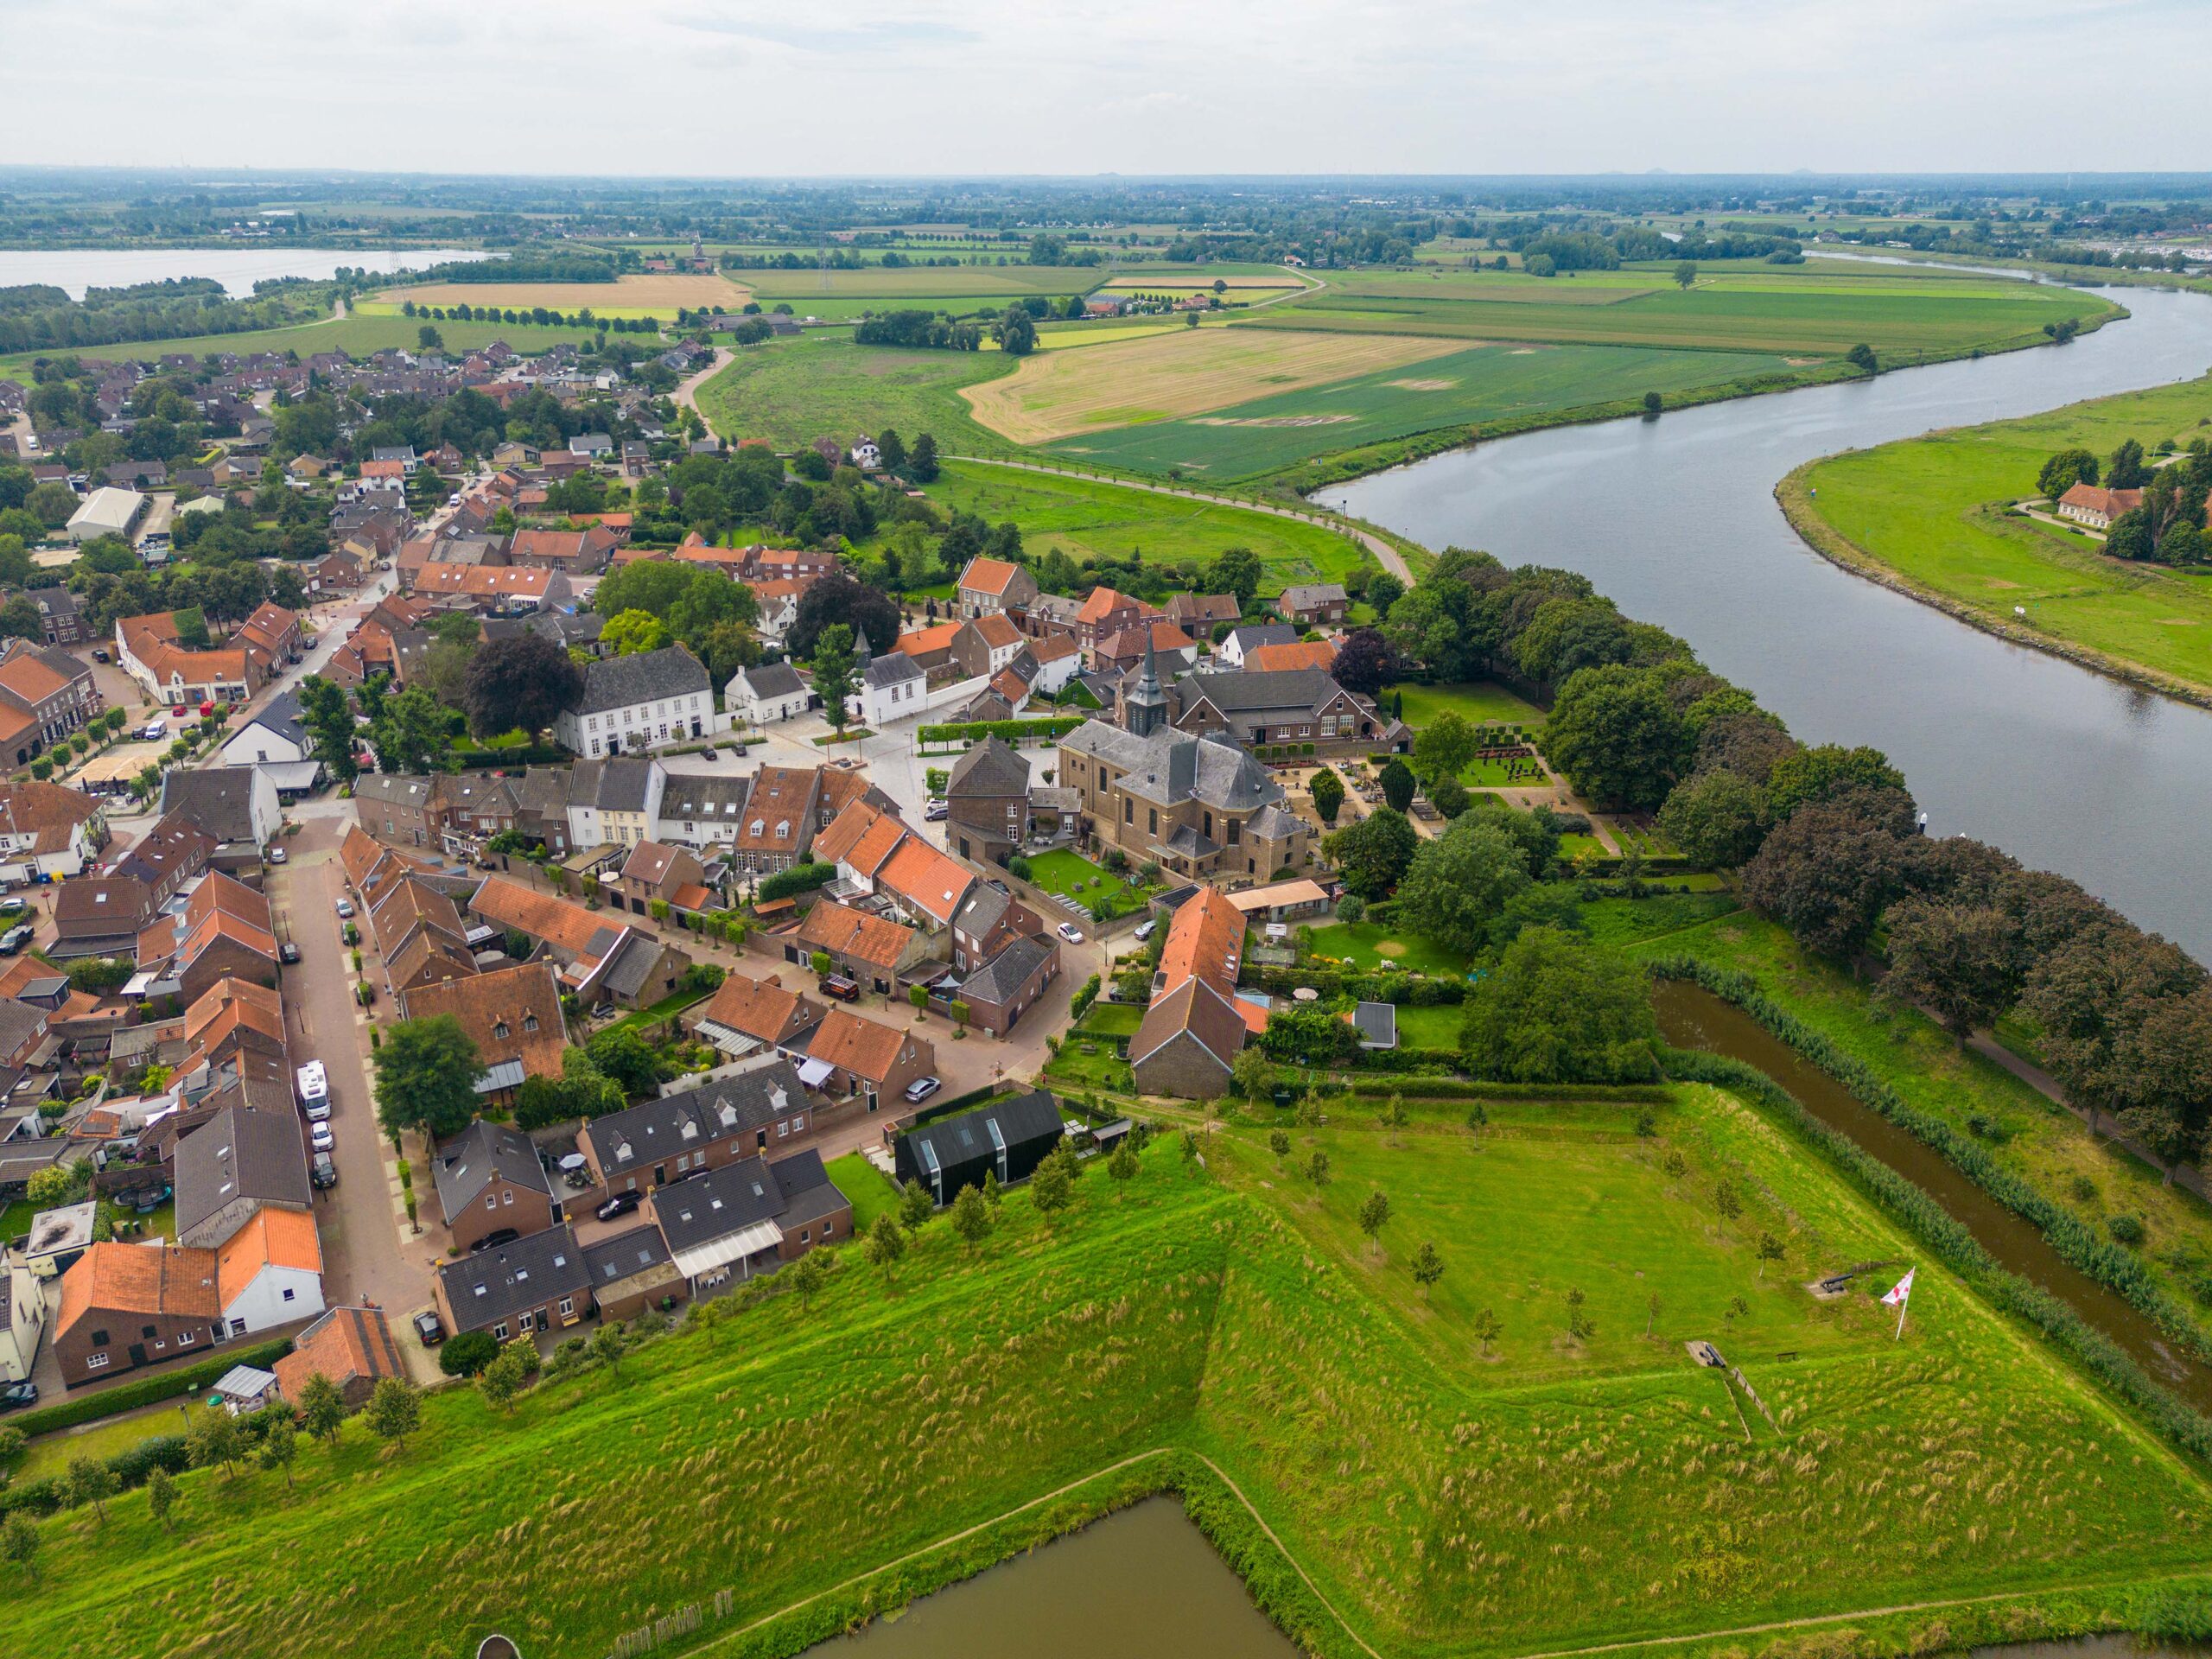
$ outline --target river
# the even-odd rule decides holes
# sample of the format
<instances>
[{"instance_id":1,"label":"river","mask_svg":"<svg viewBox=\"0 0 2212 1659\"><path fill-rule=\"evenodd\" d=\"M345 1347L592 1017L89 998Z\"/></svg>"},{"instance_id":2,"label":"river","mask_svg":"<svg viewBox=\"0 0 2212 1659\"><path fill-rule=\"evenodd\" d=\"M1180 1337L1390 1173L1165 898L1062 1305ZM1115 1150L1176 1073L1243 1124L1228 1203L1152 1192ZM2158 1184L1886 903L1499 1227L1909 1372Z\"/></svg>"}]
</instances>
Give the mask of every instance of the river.
<instances>
[{"instance_id":1,"label":"river","mask_svg":"<svg viewBox=\"0 0 2212 1659\"><path fill-rule=\"evenodd\" d=\"M178 277L201 276L219 280L232 297L251 297L257 281L286 277L327 280L341 265L387 275L454 261L472 261L491 257L479 251L449 249L364 251L297 248L265 244L246 244L235 248L0 251L0 288L34 283L60 286L73 299L81 300L88 287L117 287Z\"/></svg>"},{"instance_id":2,"label":"river","mask_svg":"<svg viewBox=\"0 0 2212 1659\"><path fill-rule=\"evenodd\" d=\"M2131 287L2106 292L2133 314L2073 342L1599 425L1541 431L1459 450L1319 493L1317 498L1440 549L1453 544L1585 573L1629 615L1662 625L1690 642L1710 667L1750 689L1803 741L1875 744L1902 766L1936 834L1969 833L2077 880L2134 919L2212 960L2212 885L2195 881L2200 829L2212 820L2212 713L2119 684L2046 654L2005 642L1829 564L1792 531L1771 496L1775 483L1804 461L1950 426L2027 415L2088 397L2196 377L2212 365L2212 301L2185 293Z\"/></svg>"}]
</instances>

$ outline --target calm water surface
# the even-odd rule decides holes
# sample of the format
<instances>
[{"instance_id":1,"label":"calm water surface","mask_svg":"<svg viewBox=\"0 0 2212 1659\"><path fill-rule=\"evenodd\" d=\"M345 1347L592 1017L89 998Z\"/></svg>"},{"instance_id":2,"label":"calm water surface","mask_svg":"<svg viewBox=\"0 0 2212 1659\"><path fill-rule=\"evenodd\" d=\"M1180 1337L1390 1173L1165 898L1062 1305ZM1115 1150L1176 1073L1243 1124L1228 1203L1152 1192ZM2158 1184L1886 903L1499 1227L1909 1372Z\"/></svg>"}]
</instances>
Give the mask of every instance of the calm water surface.
<instances>
[{"instance_id":1,"label":"calm water surface","mask_svg":"<svg viewBox=\"0 0 2212 1659\"><path fill-rule=\"evenodd\" d=\"M1659 623L1690 641L1710 667L1751 689L1804 741L1872 743L1901 764L1936 834L1967 833L1995 842L2027 862L2069 874L2138 920L2212 959L2212 893L2201 842L2212 817L2212 714L2125 687L2027 648L2009 645L1834 567L1804 547L1772 500L1774 484L1803 461L1949 426L2037 413L2078 399L2192 378L2212 365L2212 298L2129 288L2109 294L2133 315L2071 343L1663 415L1509 438L1322 492L1319 497L1440 549L1454 544L1585 573L1629 615Z\"/></svg>"},{"instance_id":2,"label":"calm water surface","mask_svg":"<svg viewBox=\"0 0 2212 1659\"><path fill-rule=\"evenodd\" d=\"M393 251L338 251L250 245L233 249L0 251L0 287L39 283L60 286L74 299L82 299L87 287L119 287L141 283L191 276L215 278L235 297L251 297L256 281L284 277L327 280L342 266L387 274L488 256L478 251L437 249Z\"/></svg>"},{"instance_id":3,"label":"calm water surface","mask_svg":"<svg viewBox=\"0 0 2212 1659\"><path fill-rule=\"evenodd\" d=\"M1299 1650L1255 1608L1241 1582L1175 1501L1158 1497L1106 1517L1089 1528L913 1604L905 1614L810 1649L812 1659L1128 1659L1133 1655L1175 1659L1294 1659Z\"/></svg>"}]
</instances>

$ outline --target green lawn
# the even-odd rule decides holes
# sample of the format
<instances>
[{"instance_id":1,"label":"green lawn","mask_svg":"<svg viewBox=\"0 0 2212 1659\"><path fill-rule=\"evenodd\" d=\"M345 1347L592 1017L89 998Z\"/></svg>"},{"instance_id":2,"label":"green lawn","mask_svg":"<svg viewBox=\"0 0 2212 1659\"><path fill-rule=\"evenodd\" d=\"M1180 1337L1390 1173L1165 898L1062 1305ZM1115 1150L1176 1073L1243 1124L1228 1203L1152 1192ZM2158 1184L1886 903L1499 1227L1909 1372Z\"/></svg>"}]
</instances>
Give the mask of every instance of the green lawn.
<instances>
[{"instance_id":1,"label":"green lawn","mask_svg":"<svg viewBox=\"0 0 2212 1659\"><path fill-rule=\"evenodd\" d=\"M819 437L896 429L911 443L923 431L934 435L941 452L1005 453L1006 442L973 421L957 389L1013 371L1016 361L999 354L862 346L841 334L814 333L741 349L732 362L698 391L699 410L715 433L733 442L763 438L782 449L792 449Z\"/></svg>"},{"instance_id":2,"label":"green lawn","mask_svg":"<svg viewBox=\"0 0 2212 1659\"><path fill-rule=\"evenodd\" d=\"M1116 914L1125 912L1140 901L1142 890L1130 880L1108 874L1100 866L1071 850L1059 848L1028 858L1031 882L1050 893L1067 896L1094 910L1101 902L1113 906Z\"/></svg>"},{"instance_id":3,"label":"green lawn","mask_svg":"<svg viewBox=\"0 0 2212 1659\"><path fill-rule=\"evenodd\" d=\"M188 1425L183 1400L168 1402L157 1410L83 1426L73 1431L57 1432L30 1441L11 1472L13 1481L53 1478L62 1473L73 1458L83 1456L103 1461L136 1447L146 1440L186 1433Z\"/></svg>"},{"instance_id":4,"label":"green lawn","mask_svg":"<svg viewBox=\"0 0 2212 1659\"><path fill-rule=\"evenodd\" d=\"M29 1654L140 1652L151 1618L166 1649L252 1659L297 1652L300 1630L340 1608L353 1659L465 1654L495 1627L534 1655L603 1656L627 1632L696 1605L698 1632L669 1631L654 1650L790 1654L1174 1476L1300 1648L1335 1659L1523 1654L1942 1600L1942 1620L1853 1620L1862 1637L1922 1651L2049 1628L2002 1598L2044 1599L2064 1630L2107 1624L2125 1612L2134 1580L2204 1572L2212 1514L2204 1481L1924 1259L1904 1342L1870 1292L1816 1304L1796 1287L1834 1262L1909 1257L1913 1247L1815 1161L1722 1093L1687 1088L1639 1137L1627 1107L1503 1104L1478 1142L1440 1112L1395 1135L1360 1121L1294 1134L1294 1156L1327 1153L1333 1177L1320 1192L1277 1165L1259 1128L1215 1135L1203 1170L1161 1140L1126 1186L1090 1167L1072 1210L1046 1227L1020 1189L976 1248L931 1221L889 1281L849 1249L820 1295L725 1300L621 1365L540 1385L503 1414L465 1388L431 1397L405 1446L385 1449L352 1423L334 1449L303 1444L296 1470L184 1476L175 1534L153 1523L139 1495L43 1523L37 1592L10 1600L11 1644ZM1774 1421L1681 1351L1688 1338L1713 1339L1752 1379ZM1407 1266L1422 1240L1443 1252L1443 1279L1424 1296ZM1374 1191L1393 1205L1376 1249L1353 1220ZM1204 1452L1258 1510L1264 1534L1232 1495L1181 1453ZM1273 1537L1356 1634L1348 1634L1280 1560ZM1571 1289L1587 1328L1568 1334Z\"/></svg>"},{"instance_id":5,"label":"green lawn","mask_svg":"<svg viewBox=\"0 0 2212 1659\"><path fill-rule=\"evenodd\" d=\"M1690 955L1751 974L1769 995L1909 1098L1916 1109L1940 1117L1963 1134L1972 1134L1970 1118L1997 1126L2003 1140L1981 1139L1988 1154L2102 1235L2110 1217L2128 1213L2143 1220L2147 1237L2133 1252L2168 1293L2212 1338L2212 1207L2182 1186L2164 1185L2158 1173L2090 1136L2082 1122L1989 1060L1960 1048L1938 1026L1917 1012L1875 1004L1865 985L1797 946L1782 928L1738 911L1630 947L1638 955ZM1664 917L1649 906L1665 905L1686 919L1715 899L1698 896L1643 901L1636 915ZM1586 907L1594 929L1605 905Z\"/></svg>"},{"instance_id":6,"label":"green lawn","mask_svg":"<svg viewBox=\"0 0 2212 1659\"><path fill-rule=\"evenodd\" d=\"M1398 1005L1395 1014L1401 1046L1452 1050L1458 1049L1463 1011L1459 1004L1420 1005Z\"/></svg>"},{"instance_id":7,"label":"green lawn","mask_svg":"<svg viewBox=\"0 0 2212 1659\"><path fill-rule=\"evenodd\" d=\"M1102 1001L1095 1003L1086 1014L1078 1028L1084 1034L1109 1038L1133 1036L1141 1023L1144 1010L1135 1004Z\"/></svg>"},{"instance_id":8,"label":"green lawn","mask_svg":"<svg viewBox=\"0 0 2212 1659\"><path fill-rule=\"evenodd\" d=\"M988 465L950 465L928 493L947 508L978 513L994 524L1010 519L1021 528L1025 550L1035 559L1057 546L1079 563L1088 556L1120 560L1135 555L1162 566L1194 559L1203 566L1230 547L1248 548L1262 560L1263 594L1300 582L1341 582L1351 570L1374 563L1357 543L1317 526L1256 511L1211 505L1108 482L1059 477Z\"/></svg>"},{"instance_id":9,"label":"green lawn","mask_svg":"<svg viewBox=\"0 0 2212 1659\"><path fill-rule=\"evenodd\" d=\"M1464 973L1466 962L1427 940L1384 925L1363 921L1357 924L1337 923L1314 929L1312 936L1313 954L1348 960L1358 968L1373 970L1389 966L1446 976Z\"/></svg>"},{"instance_id":10,"label":"green lawn","mask_svg":"<svg viewBox=\"0 0 2212 1659\"><path fill-rule=\"evenodd\" d=\"M864 1236L880 1215L896 1212L899 1194L892 1181L857 1151L828 1161L824 1166L833 1183L853 1206L853 1233Z\"/></svg>"},{"instance_id":11,"label":"green lawn","mask_svg":"<svg viewBox=\"0 0 2212 1659\"><path fill-rule=\"evenodd\" d=\"M2212 687L2212 574L2113 561L2086 538L2002 511L2010 503L2036 495L2040 467L2057 449L2082 446L2102 456L2131 436L2149 450L2165 439L2186 442L2212 414L2212 375L2188 382L2084 403L2020 420L1959 429L1822 460L1791 476L1783 491L1793 517L1842 538L1845 553L1893 571L1920 589L2024 632L2082 647L2200 688Z\"/></svg>"},{"instance_id":12,"label":"green lawn","mask_svg":"<svg viewBox=\"0 0 2212 1659\"><path fill-rule=\"evenodd\" d=\"M1417 730L1446 711L1455 713L1476 726L1516 725L1526 730L1540 729L1546 717L1542 711L1500 684L1485 682L1427 685L1409 683L1386 690L1384 696L1395 695L1403 698L1403 720Z\"/></svg>"},{"instance_id":13,"label":"green lawn","mask_svg":"<svg viewBox=\"0 0 2212 1659\"><path fill-rule=\"evenodd\" d=\"M1529 346L1497 342L1302 390L1276 392L1192 416L1149 420L1061 440L1046 447L1051 453L1156 475L1177 467L1211 479L1236 479L1278 471L1310 459L1423 433L1501 421L1520 423L1558 411L1765 375L1789 375L1791 365L1781 357L1583 345Z\"/></svg>"}]
</instances>

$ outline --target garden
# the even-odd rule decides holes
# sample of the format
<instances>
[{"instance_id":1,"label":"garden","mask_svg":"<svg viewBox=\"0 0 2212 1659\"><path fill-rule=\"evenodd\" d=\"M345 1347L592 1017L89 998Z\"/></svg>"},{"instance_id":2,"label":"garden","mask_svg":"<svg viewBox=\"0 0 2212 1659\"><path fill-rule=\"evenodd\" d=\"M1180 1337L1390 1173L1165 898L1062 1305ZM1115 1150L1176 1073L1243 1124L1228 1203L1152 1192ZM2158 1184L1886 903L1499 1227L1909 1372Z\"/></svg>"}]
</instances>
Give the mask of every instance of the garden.
<instances>
[{"instance_id":1,"label":"garden","mask_svg":"<svg viewBox=\"0 0 2212 1659\"><path fill-rule=\"evenodd\" d=\"M1069 899L1082 906L1094 921L1103 922L1141 909L1158 886L1127 874L1115 874L1071 849L1057 849L1014 860L1009 872L1054 895Z\"/></svg>"}]
</instances>

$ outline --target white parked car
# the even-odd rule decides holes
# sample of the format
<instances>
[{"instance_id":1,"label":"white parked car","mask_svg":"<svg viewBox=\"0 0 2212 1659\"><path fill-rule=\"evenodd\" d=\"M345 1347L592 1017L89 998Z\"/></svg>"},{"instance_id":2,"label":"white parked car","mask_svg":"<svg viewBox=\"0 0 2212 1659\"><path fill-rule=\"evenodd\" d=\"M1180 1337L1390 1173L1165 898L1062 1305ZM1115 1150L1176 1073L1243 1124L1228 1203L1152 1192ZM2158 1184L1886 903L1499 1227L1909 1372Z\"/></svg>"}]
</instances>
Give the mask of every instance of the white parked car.
<instances>
[{"instance_id":1,"label":"white parked car","mask_svg":"<svg viewBox=\"0 0 2212 1659\"><path fill-rule=\"evenodd\" d=\"M335 913L340 919L350 919L354 914L354 909L350 900L340 897L335 903Z\"/></svg>"},{"instance_id":2,"label":"white parked car","mask_svg":"<svg viewBox=\"0 0 2212 1659\"><path fill-rule=\"evenodd\" d=\"M1140 942L1148 940L1156 930L1158 924L1156 918L1148 919L1139 925L1134 931L1134 938Z\"/></svg>"},{"instance_id":3,"label":"white parked car","mask_svg":"<svg viewBox=\"0 0 2212 1659\"><path fill-rule=\"evenodd\" d=\"M1079 944L1084 941L1084 935L1070 923L1064 922L1058 925L1056 931L1060 938L1066 942L1072 944Z\"/></svg>"},{"instance_id":4,"label":"white parked car","mask_svg":"<svg viewBox=\"0 0 2212 1659\"><path fill-rule=\"evenodd\" d=\"M317 1153L331 1153L334 1147L334 1136L329 1122L325 1120L313 1122L310 1127L310 1141L313 1150Z\"/></svg>"}]
</instances>

